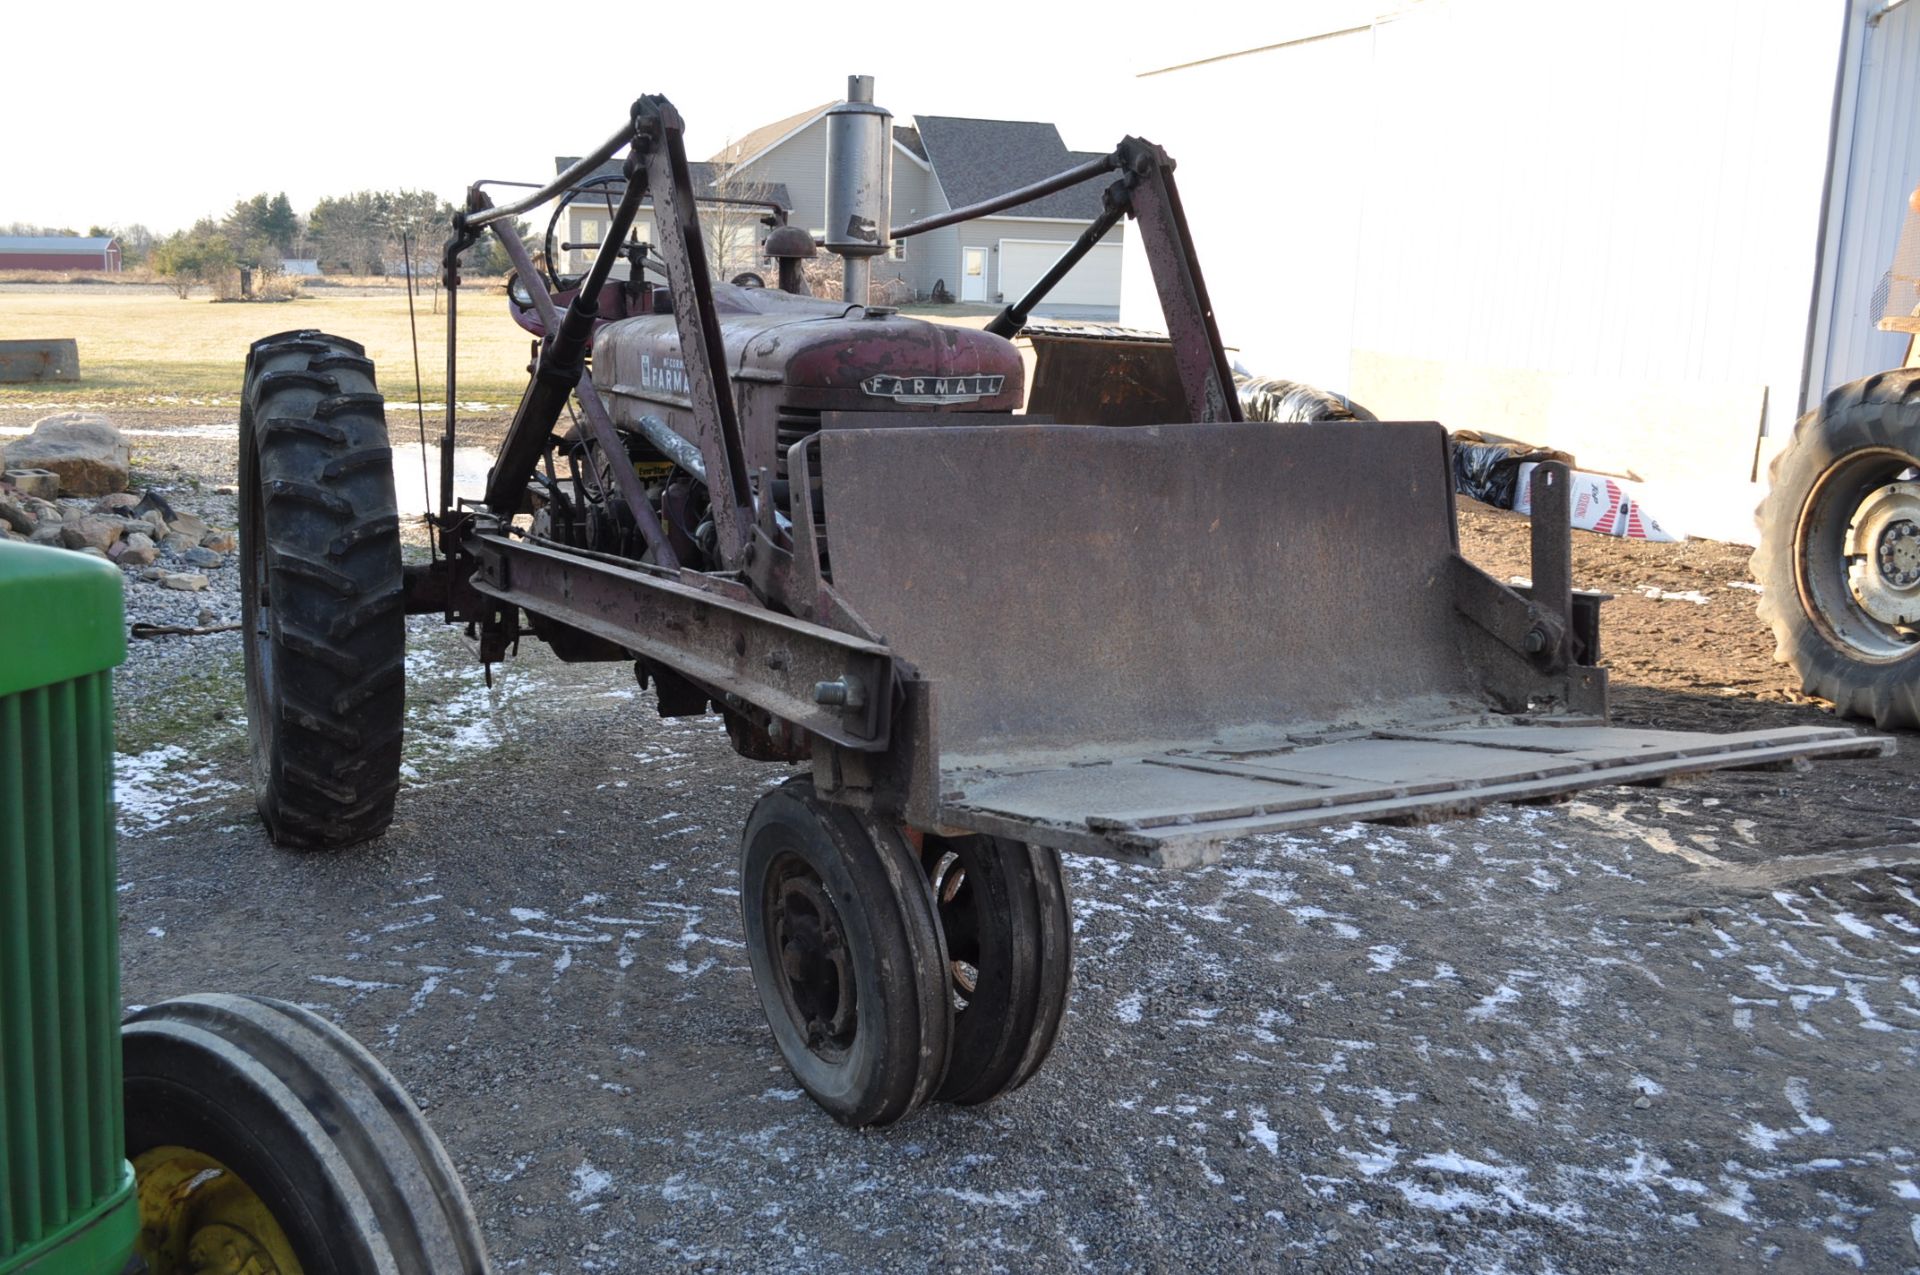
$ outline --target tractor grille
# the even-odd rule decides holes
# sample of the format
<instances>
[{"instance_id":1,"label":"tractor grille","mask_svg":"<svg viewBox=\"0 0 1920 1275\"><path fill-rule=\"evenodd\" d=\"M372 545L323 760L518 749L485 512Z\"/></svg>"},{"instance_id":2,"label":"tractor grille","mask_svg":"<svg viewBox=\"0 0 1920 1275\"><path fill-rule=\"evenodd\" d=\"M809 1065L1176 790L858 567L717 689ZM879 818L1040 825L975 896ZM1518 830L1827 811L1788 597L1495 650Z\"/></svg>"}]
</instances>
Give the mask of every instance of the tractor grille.
<instances>
[{"instance_id":1,"label":"tractor grille","mask_svg":"<svg viewBox=\"0 0 1920 1275\"><path fill-rule=\"evenodd\" d=\"M776 479L786 479L788 475L788 449L794 443L819 431L821 414L820 410L789 407L781 407L776 414L777 446L774 468Z\"/></svg>"},{"instance_id":2,"label":"tractor grille","mask_svg":"<svg viewBox=\"0 0 1920 1275\"><path fill-rule=\"evenodd\" d=\"M776 414L777 438L777 451L775 463L776 480L789 479L787 452L791 445L819 431L821 414L819 410L790 407L781 407ZM830 580L830 566L822 496L817 472L812 485L815 532L818 543L823 575Z\"/></svg>"},{"instance_id":3,"label":"tractor grille","mask_svg":"<svg viewBox=\"0 0 1920 1275\"><path fill-rule=\"evenodd\" d=\"M111 807L112 740L111 673L102 671L0 695L0 1166L0 1263L96 1208L124 1186L114 832Z\"/></svg>"}]
</instances>

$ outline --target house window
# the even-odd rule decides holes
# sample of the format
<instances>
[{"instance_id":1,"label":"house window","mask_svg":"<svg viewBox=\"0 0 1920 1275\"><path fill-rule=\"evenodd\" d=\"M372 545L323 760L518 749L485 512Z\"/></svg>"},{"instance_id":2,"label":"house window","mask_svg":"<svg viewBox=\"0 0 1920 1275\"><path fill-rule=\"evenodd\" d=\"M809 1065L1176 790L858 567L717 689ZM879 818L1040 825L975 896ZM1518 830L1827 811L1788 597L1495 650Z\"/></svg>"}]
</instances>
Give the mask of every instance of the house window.
<instances>
[{"instance_id":1,"label":"house window","mask_svg":"<svg viewBox=\"0 0 1920 1275\"><path fill-rule=\"evenodd\" d=\"M603 235L602 222L597 218L582 218L579 224L579 242L598 244ZM585 263L592 263L597 257L597 247L580 249L580 260Z\"/></svg>"},{"instance_id":2,"label":"house window","mask_svg":"<svg viewBox=\"0 0 1920 1275\"><path fill-rule=\"evenodd\" d=\"M906 261L906 245L904 239L895 239L891 241L887 255L890 261Z\"/></svg>"}]
</instances>

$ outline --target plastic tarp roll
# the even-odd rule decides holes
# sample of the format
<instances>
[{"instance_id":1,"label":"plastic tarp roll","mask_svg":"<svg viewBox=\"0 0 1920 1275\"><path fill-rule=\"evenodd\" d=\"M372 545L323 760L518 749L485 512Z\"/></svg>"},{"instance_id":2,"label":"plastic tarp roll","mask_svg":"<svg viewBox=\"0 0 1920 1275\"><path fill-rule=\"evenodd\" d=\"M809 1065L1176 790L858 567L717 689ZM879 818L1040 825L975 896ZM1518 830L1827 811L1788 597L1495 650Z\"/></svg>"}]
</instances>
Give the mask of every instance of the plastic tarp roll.
<instances>
[{"instance_id":1,"label":"plastic tarp roll","mask_svg":"<svg viewBox=\"0 0 1920 1275\"><path fill-rule=\"evenodd\" d=\"M1494 435L1469 431L1457 431L1451 434L1454 484L1458 493L1499 508L1512 509L1516 507L1522 467L1544 461L1559 461L1573 468L1574 460L1571 454Z\"/></svg>"},{"instance_id":2,"label":"plastic tarp roll","mask_svg":"<svg viewBox=\"0 0 1920 1275\"><path fill-rule=\"evenodd\" d=\"M1348 420L1373 421L1378 419L1371 412L1346 397L1288 379L1235 374L1234 380L1243 415L1248 421L1284 422L1295 423Z\"/></svg>"}]
</instances>

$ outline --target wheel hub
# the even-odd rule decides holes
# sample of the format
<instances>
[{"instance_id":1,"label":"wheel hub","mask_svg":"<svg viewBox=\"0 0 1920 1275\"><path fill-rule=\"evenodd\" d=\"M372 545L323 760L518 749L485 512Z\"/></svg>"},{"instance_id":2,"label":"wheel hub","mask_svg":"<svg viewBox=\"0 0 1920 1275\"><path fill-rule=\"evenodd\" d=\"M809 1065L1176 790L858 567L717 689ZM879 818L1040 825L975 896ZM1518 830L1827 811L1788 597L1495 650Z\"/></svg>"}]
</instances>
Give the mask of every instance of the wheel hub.
<instances>
[{"instance_id":1,"label":"wheel hub","mask_svg":"<svg viewBox=\"0 0 1920 1275\"><path fill-rule=\"evenodd\" d=\"M822 882L809 873L796 872L782 877L776 890L773 932L781 960L784 1000L806 1038L809 1049L822 1054L844 1053L852 1044L856 1029L855 982L851 965L851 953L838 918Z\"/></svg>"},{"instance_id":2,"label":"wheel hub","mask_svg":"<svg viewBox=\"0 0 1920 1275\"><path fill-rule=\"evenodd\" d=\"M1877 488L1860 501L1851 524L1847 547L1850 592L1862 610L1879 623L1900 627L1920 624L1920 482L1898 481Z\"/></svg>"},{"instance_id":3,"label":"wheel hub","mask_svg":"<svg viewBox=\"0 0 1920 1275\"><path fill-rule=\"evenodd\" d=\"M1920 526L1907 519L1899 519L1886 528L1880 535L1875 558L1881 574L1895 588L1910 588L1920 582Z\"/></svg>"}]
</instances>

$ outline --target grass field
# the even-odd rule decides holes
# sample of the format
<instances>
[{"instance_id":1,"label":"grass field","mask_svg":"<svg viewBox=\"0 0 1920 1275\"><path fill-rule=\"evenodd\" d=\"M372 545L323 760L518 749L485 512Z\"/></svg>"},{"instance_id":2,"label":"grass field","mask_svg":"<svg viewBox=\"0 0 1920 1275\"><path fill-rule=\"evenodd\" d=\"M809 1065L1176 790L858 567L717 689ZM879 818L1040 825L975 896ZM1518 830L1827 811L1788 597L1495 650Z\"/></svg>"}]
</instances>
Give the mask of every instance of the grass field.
<instances>
[{"instance_id":1,"label":"grass field","mask_svg":"<svg viewBox=\"0 0 1920 1275\"><path fill-rule=\"evenodd\" d=\"M226 405L238 402L247 345L262 336L294 328L318 328L365 344L390 402L414 401L406 292L351 296L316 295L279 303L214 303L199 297L186 300L145 291L63 289L42 294L23 291L0 292L0 339L76 338L79 346L80 382L0 386L0 407L58 399L107 404ZM517 401L525 380L529 336L507 316L504 296L478 287L462 293L457 399L505 405ZM417 299L422 386L427 402L444 399L445 314L432 314L427 298Z\"/></svg>"}]
</instances>

